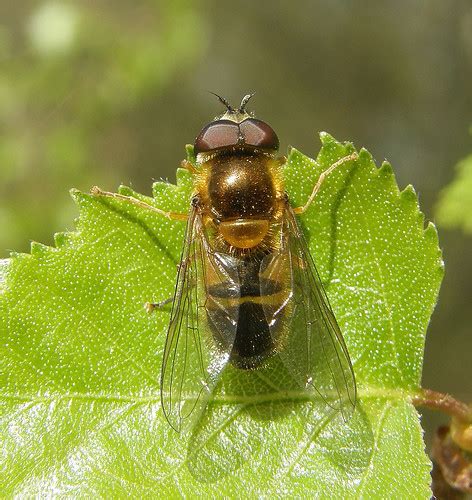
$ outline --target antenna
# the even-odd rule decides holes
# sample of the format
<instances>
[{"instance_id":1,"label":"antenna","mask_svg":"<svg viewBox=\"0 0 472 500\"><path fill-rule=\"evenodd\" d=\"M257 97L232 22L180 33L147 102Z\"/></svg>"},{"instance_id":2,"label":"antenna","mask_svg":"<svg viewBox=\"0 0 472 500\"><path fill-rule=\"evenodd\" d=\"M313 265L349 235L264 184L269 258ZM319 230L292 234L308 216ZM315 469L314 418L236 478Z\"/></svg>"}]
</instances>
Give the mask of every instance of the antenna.
<instances>
[{"instance_id":1,"label":"antenna","mask_svg":"<svg viewBox=\"0 0 472 500\"><path fill-rule=\"evenodd\" d=\"M248 102L255 94L256 93L252 93L244 96L241 102L240 106L238 110L240 113L244 113L245 112L245 108Z\"/></svg>"},{"instance_id":2,"label":"antenna","mask_svg":"<svg viewBox=\"0 0 472 500\"><path fill-rule=\"evenodd\" d=\"M217 97L223 105L227 108L228 112L234 113L236 111L229 103L226 99L215 93L211 91L209 91L209 93Z\"/></svg>"}]
</instances>

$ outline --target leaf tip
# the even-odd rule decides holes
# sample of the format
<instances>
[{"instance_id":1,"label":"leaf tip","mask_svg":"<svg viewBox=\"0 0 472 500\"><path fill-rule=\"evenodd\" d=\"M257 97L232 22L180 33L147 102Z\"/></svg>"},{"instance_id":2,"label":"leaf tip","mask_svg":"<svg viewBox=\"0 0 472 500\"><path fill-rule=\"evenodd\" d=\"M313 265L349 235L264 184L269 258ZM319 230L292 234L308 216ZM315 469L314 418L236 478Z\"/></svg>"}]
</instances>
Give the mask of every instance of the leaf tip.
<instances>
[{"instance_id":1,"label":"leaf tip","mask_svg":"<svg viewBox=\"0 0 472 500\"><path fill-rule=\"evenodd\" d=\"M191 174L187 169L179 167L176 171L176 178L177 186L181 186L191 180Z\"/></svg>"},{"instance_id":2,"label":"leaf tip","mask_svg":"<svg viewBox=\"0 0 472 500\"><path fill-rule=\"evenodd\" d=\"M93 198L92 194L84 193L84 192L74 188L69 190L69 192L72 198L76 204L80 207L83 202L88 199Z\"/></svg>"},{"instance_id":3,"label":"leaf tip","mask_svg":"<svg viewBox=\"0 0 472 500\"><path fill-rule=\"evenodd\" d=\"M194 146L191 144L186 144L185 149L186 153L186 157L189 162L191 162L195 167L196 161L196 157L194 149Z\"/></svg>"},{"instance_id":4,"label":"leaf tip","mask_svg":"<svg viewBox=\"0 0 472 500\"><path fill-rule=\"evenodd\" d=\"M400 193L400 197L403 201L411 203L414 202L416 206L418 202L418 199L416 191L413 186L409 183Z\"/></svg>"},{"instance_id":5,"label":"leaf tip","mask_svg":"<svg viewBox=\"0 0 472 500\"><path fill-rule=\"evenodd\" d=\"M70 233L64 232L59 232L54 234L54 241L57 248L61 248L67 245L70 241Z\"/></svg>"},{"instance_id":6,"label":"leaf tip","mask_svg":"<svg viewBox=\"0 0 472 500\"><path fill-rule=\"evenodd\" d=\"M426 240L437 253L438 265L437 267L440 277L444 276L445 264L443 258L442 251L439 245L439 237L437 229L433 222L429 221L424 231L424 236Z\"/></svg>"},{"instance_id":7,"label":"leaf tip","mask_svg":"<svg viewBox=\"0 0 472 500\"><path fill-rule=\"evenodd\" d=\"M14 251L10 252L10 260L12 264L17 261L24 261L28 259L31 259L31 254L22 252L21 252Z\"/></svg>"},{"instance_id":8,"label":"leaf tip","mask_svg":"<svg viewBox=\"0 0 472 500\"><path fill-rule=\"evenodd\" d=\"M124 185L120 185L118 188L118 193L125 196L135 196L135 191L128 186Z\"/></svg>"},{"instance_id":9,"label":"leaf tip","mask_svg":"<svg viewBox=\"0 0 472 500\"><path fill-rule=\"evenodd\" d=\"M390 163L389 162L384 160L382 163L381 167L379 169L379 174L384 176L389 177L394 175L393 169Z\"/></svg>"},{"instance_id":10,"label":"leaf tip","mask_svg":"<svg viewBox=\"0 0 472 500\"><path fill-rule=\"evenodd\" d=\"M288 154L287 163L295 163L305 157L297 148L290 146L290 148Z\"/></svg>"},{"instance_id":11,"label":"leaf tip","mask_svg":"<svg viewBox=\"0 0 472 500\"><path fill-rule=\"evenodd\" d=\"M437 229L434 223L430 221L429 221L426 226L424 230L424 234L426 239L427 239L433 244L436 246L440 245L439 244L439 238Z\"/></svg>"},{"instance_id":12,"label":"leaf tip","mask_svg":"<svg viewBox=\"0 0 472 500\"><path fill-rule=\"evenodd\" d=\"M165 197L165 192L169 187L169 182L168 182L164 180L158 180L160 181L155 181L152 185L152 192L153 198L157 200L161 198Z\"/></svg>"},{"instance_id":13,"label":"leaf tip","mask_svg":"<svg viewBox=\"0 0 472 500\"><path fill-rule=\"evenodd\" d=\"M71 188L69 191L70 195L75 202L78 203L79 199L83 193L79 190L75 188Z\"/></svg>"},{"instance_id":14,"label":"leaf tip","mask_svg":"<svg viewBox=\"0 0 472 500\"><path fill-rule=\"evenodd\" d=\"M325 131L321 131L319 134L320 140L323 146L325 146L333 144L338 145L340 144L332 135Z\"/></svg>"},{"instance_id":15,"label":"leaf tip","mask_svg":"<svg viewBox=\"0 0 472 500\"><path fill-rule=\"evenodd\" d=\"M363 164L367 164L371 162L373 162L373 158L371 154L366 148L362 147L359 152L358 154L359 158L358 162L359 161Z\"/></svg>"},{"instance_id":16,"label":"leaf tip","mask_svg":"<svg viewBox=\"0 0 472 500\"><path fill-rule=\"evenodd\" d=\"M30 247L30 252L32 256L41 256L47 253L52 249L48 246L38 242L32 241Z\"/></svg>"}]
</instances>

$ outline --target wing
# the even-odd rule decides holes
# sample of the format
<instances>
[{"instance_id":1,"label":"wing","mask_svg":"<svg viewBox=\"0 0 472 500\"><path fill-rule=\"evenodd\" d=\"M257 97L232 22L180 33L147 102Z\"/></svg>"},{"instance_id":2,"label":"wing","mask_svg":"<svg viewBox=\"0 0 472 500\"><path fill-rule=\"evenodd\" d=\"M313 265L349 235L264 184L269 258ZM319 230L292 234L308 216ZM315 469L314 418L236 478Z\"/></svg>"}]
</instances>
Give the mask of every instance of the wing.
<instances>
[{"instance_id":1,"label":"wing","mask_svg":"<svg viewBox=\"0 0 472 500\"><path fill-rule=\"evenodd\" d=\"M187 225L168 331L164 350L161 374L161 401L165 416L171 426L178 431L190 428L202 413L228 359L236 331L236 321L228 313L218 298L209 300L208 279L211 274L213 286L230 281L233 288L239 289L230 266L220 254L212 253L203 230L200 215L192 208ZM215 315L218 319L219 328L225 328L227 342L224 346L215 344L209 328L208 319L212 320Z\"/></svg>"},{"instance_id":2,"label":"wing","mask_svg":"<svg viewBox=\"0 0 472 500\"><path fill-rule=\"evenodd\" d=\"M303 234L298 225L293 210L288 206L284 214L280 232L280 249L267 257L264 266L265 283L278 282L288 290L278 308L266 311L272 336L280 344L279 357L299 387L316 390L329 407L340 410L345 420L349 418L354 410L356 398L356 388L355 379L349 355L340 330L320 279Z\"/></svg>"}]
</instances>

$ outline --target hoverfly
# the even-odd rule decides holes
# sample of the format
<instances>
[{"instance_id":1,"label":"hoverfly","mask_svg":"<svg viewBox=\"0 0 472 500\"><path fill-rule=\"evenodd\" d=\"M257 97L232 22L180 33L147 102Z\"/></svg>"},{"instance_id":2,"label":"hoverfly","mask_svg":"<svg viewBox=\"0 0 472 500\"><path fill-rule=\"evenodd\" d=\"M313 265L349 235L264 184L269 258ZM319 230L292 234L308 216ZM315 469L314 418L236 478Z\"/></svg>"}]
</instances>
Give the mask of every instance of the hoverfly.
<instances>
[{"instance_id":1,"label":"hoverfly","mask_svg":"<svg viewBox=\"0 0 472 500\"><path fill-rule=\"evenodd\" d=\"M355 379L348 351L295 215L303 213L313 201L327 175L340 165L357 158L355 153L340 159L320 176L305 206L292 208L283 185L282 167L285 159L276 157L280 141L275 132L267 123L255 118L245 110L251 95L245 96L236 110L224 98L217 96L227 111L205 126L195 140L196 167L186 160L182 163L194 177L194 190L189 214L166 212L134 198L93 188L92 194L124 199L172 219L187 220L185 236L163 357L161 376L161 398L163 411L170 425L179 432L191 418L202 412L227 363L241 370L257 370L277 356L300 390L315 390L329 406L340 410L346 421L354 409L356 397Z\"/></svg>"}]
</instances>

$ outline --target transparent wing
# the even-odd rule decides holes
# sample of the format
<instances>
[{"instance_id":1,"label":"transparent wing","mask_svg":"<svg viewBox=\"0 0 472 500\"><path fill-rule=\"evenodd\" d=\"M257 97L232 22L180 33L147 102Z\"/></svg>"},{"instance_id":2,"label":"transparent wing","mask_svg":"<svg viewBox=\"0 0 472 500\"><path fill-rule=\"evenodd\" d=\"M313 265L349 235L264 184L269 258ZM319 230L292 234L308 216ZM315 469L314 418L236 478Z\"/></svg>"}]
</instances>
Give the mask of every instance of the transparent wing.
<instances>
[{"instance_id":1,"label":"transparent wing","mask_svg":"<svg viewBox=\"0 0 472 500\"><path fill-rule=\"evenodd\" d=\"M209 287L230 286L238 292L237 272L233 271L233 262L229 262L226 256L211 252L203 230L200 217L194 208L191 213L187 225L184 244L164 352L161 373L161 400L164 413L170 425L179 432L190 427L201 414L229 358L236 330L237 321L225 307L223 298L209 296ZM209 326L209 320L224 332L225 343L216 342Z\"/></svg>"},{"instance_id":2,"label":"transparent wing","mask_svg":"<svg viewBox=\"0 0 472 500\"><path fill-rule=\"evenodd\" d=\"M265 283L277 282L282 283L286 291L277 308L267 308L266 314L273 338L280 344L279 355L288 371L300 387L316 390L330 407L340 410L345 420L349 419L355 407L356 395L355 378L346 346L307 245L305 238L298 225L293 210L287 206L280 231L280 249L266 258L262 265Z\"/></svg>"}]
</instances>

